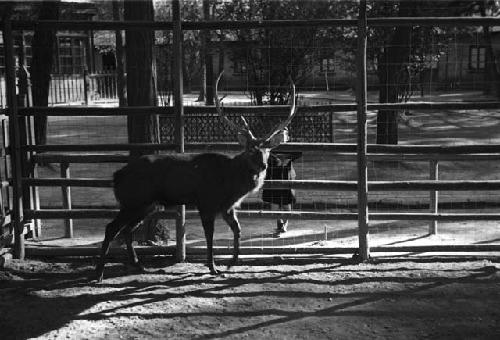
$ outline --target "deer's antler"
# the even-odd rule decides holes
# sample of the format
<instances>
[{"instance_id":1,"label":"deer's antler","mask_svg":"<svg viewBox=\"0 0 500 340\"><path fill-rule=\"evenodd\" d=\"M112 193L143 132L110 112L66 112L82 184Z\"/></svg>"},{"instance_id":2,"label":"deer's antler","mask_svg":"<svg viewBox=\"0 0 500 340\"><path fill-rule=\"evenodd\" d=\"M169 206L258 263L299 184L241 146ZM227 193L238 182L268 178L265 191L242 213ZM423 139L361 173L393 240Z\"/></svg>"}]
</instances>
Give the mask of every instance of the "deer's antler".
<instances>
[{"instance_id":1,"label":"deer's antler","mask_svg":"<svg viewBox=\"0 0 500 340\"><path fill-rule=\"evenodd\" d=\"M292 92L291 96L292 104L291 102L290 112L286 120L285 120L278 125L273 131L269 133L264 137L263 138L264 142L268 142L269 141L277 134L286 128L289 124L293 118L297 110L296 105L296 96L295 85L291 77L292 76L289 76L289 80L291 84Z\"/></svg>"},{"instance_id":2,"label":"deer's antler","mask_svg":"<svg viewBox=\"0 0 500 340\"><path fill-rule=\"evenodd\" d=\"M220 117L224 119L225 120L227 124L240 133L246 134L252 138L252 139L256 139L250 129L248 124L243 116L241 116L241 118L244 124L244 127L240 126L232 121L227 116L223 111L220 100L218 94L218 85L221 78L224 72L223 70L222 70L217 78L215 85L215 98L214 98L216 109Z\"/></svg>"}]
</instances>

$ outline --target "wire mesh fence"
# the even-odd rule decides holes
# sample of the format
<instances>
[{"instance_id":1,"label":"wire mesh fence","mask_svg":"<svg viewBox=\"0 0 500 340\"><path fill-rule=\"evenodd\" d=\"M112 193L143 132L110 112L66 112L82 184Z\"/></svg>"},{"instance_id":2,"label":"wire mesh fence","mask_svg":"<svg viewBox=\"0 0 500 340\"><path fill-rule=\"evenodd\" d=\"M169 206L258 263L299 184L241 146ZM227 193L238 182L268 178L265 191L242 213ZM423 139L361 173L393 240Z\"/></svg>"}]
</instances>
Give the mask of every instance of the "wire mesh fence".
<instances>
[{"instance_id":1,"label":"wire mesh fence","mask_svg":"<svg viewBox=\"0 0 500 340\"><path fill-rule=\"evenodd\" d=\"M289 93L288 76L292 75L298 90L299 111L289 127L290 142L295 143L357 143L356 111L332 109L328 106L339 104L355 104L356 48L356 28L340 27L227 29L213 30L208 46L212 58L209 68L202 58L202 36L199 30L185 30L185 119L184 135L186 143L196 143L205 152L204 144L237 141L236 133L220 120L212 105L207 105L217 72L225 70L219 91L229 118L236 122L242 114L238 107L250 108L242 115L258 136L273 128L286 115ZM498 80L493 76L497 66L493 62L500 52L492 48L484 29L474 27L437 29L417 26L403 29L390 27L370 27L367 56L368 102L498 102ZM384 144L417 145L469 145L498 144L497 127L497 110L436 110L373 110L368 112L368 144L377 144L385 134ZM294 219L289 221L289 232L281 238L273 237L276 219L244 219L244 244L252 246L313 245L326 241L342 245L355 245L358 226L355 221ZM68 116L48 117L48 145L87 144L128 144L127 117ZM50 104L73 104L88 99L90 105L118 105L116 74L104 69L88 75L90 84L86 88L84 77L53 74L51 81ZM296 178L303 180L357 181L356 157L333 151L308 151L292 162ZM291 209L297 211L356 213L358 208L356 191L296 190L296 202ZM369 159L368 181L427 180L432 176L430 160L396 159L394 160ZM424 212L432 209L431 191L399 191L369 192L369 212ZM438 203L439 212L495 212L500 203L498 191L440 191ZM438 179L443 180L497 180L498 160L492 158L480 161L440 160ZM156 32L157 72L155 76L158 103L162 106L172 106L171 32ZM374 221L371 226L377 236L375 245L400 241L409 234L426 234L429 221ZM117 207L110 188L82 188L72 187L72 208ZM122 164L71 164L71 178L109 178ZM105 221L77 220L75 226L77 236L103 236ZM159 116L160 143L175 143L175 117ZM61 188L39 188L42 207L61 208ZM263 201L261 192L249 196L242 206L243 210L268 210L276 208ZM339 9L324 15L351 18L357 13L357 2L335 2ZM188 220L188 241L194 245L204 243L200 223L196 220ZM373 1L371 18L398 14L399 7L381 8ZM220 225L217 245L226 246L232 242L232 233ZM45 229L47 238L61 232L63 221L49 221ZM58 164L51 167L40 167L38 175L43 178L59 177ZM416 10L426 13L443 9L441 3ZM215 11L213 19L226 20L223 5ZM114 32L94 31L95 37L113 37ZM312 2L307 5L314 14L324 6ZM494 240L498 232L492 225L484 223ZM234 148L221 146L218 150L234 156ZM171 239L175 239L173 221L167 221ZM293 18L308 19L305 12ZM201 13L197 13L192 20L202 20ZM259 7L251 18L262 15ZM489 39L497 39L495 33L491 32ZM449 224L450 231L457 226Z\"/></svg>"}]
</instances>

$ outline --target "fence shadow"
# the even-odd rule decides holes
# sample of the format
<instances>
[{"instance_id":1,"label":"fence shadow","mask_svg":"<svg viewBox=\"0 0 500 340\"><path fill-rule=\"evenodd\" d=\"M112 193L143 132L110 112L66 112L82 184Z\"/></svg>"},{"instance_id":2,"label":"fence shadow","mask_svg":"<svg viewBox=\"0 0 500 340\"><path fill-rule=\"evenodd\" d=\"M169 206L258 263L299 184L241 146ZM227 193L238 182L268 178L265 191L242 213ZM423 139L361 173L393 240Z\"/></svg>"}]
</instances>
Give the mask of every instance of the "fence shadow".
<instances>
[{"instance_id":1,"label":"fence shadow","mask_svg":"<svg viewBox=\"0 0 500 340\"><path fill-rule=\"evenodd\" d=\"M349 262L343 261L311 266L288 268L262 268L240 267L224 276L215 277L205 273L203 266L183 265L161 275L133 276L121 278L118 266L108 266L104 283L100 284L88 283L87 276L92 269L79 262L69 269L62 269L57 272L30 271L29 267L22 269L9 269L13 279L2 283L0 305L7 312L0 315L2 339L24 339L43 336L50 332L61 330L71 324L78 326L80 322L110 322L119 317L124 330L128 329L126 321L141 319L145 321L158 319L174 323L202 318L206 323L228 318L242 320L239 324L226 327L211 327L198 338L215 338L236 336L271 326L297 322L308 318L341 317L348 316L358 318L373 317L373 308L377 308L377 318L404 318L420 320L430 317L446 320L468 315L468 311L457 309L447 310L434 308L454 294L458 287L476 287L460 298L473 301L493 298L490 289L500 283L496 268L492 266L471 269L463 276L463 268L455 272L447 270L427 270L423 267L412 268L414 261L407 259L404 266L384 267L385 261L366 267L349 266ZM236 298L254 302L242 310L237 305L218 310L208 310L190 305L186 310L172 309L172 304L181 305L195 298L205 301L232 301ZM257 301L288 301L302 299L305 304L301 310L291 310L286 303L265 307ZM398 304L413 299L431 302L428 306L402 311ZM486 309L475 316L487 318L491 315L491 309ZM18 320L31 320L27 324Z\"/></svg>"}]
</instances>

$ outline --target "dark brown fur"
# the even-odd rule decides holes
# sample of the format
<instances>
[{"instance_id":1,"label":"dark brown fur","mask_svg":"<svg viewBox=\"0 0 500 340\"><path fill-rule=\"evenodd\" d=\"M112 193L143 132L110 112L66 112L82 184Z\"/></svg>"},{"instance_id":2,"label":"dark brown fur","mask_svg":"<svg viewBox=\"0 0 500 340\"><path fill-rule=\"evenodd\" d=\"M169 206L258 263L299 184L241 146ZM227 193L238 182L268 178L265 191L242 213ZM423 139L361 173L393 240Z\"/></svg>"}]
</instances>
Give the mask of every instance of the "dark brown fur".
<instances>
[{"instance_id":1,"label":"dark brown fur","mask_svg":"<svg viewBox=\"0 0 500 340\"><path fill-rule=\"evenodd\" d=\"M216 216L219 212L234 233L234 248L233 263L237 264L239 252L239 244L241 229L234 209L245 196L261 187L265 177L269 149L247 144L246 150L233 158L220 154L210 153L194 155L144 156L128 164L114 174L114 190L116 198L120 205L120 210L116 218L107 225L100 260L96 268L97 281L102 280L106 256L109 250L110 242L121 232L125 239L131 263L136 266L141 267L132 244L132 233L137 226L153 209L155 202L170 206L184 204L197 205L207 241L207 264L212 274L218 274L213 257L213 243L214 223Z\"/></svg>"},{"instance_id":2,"label":"dark brown fur","mask_svg":"<svg viewBox=\"0 0 500 340\"><path fill-rule=\"evenodd\" d=\"M120 231L124 236L132 265L141 267L132 244L132 233L135 228L152 210L154 204L161 203L167 206L186 204L194 204L198 208L207 244L207 264L212 274L218 274L213 257L213 245L214 223L216 215L220 213L233 232L234 242L233 265L238 262L241 228L236 216L235 209L248 194L259 189L263 184L270 150L288 139L286 128L296 112L295 97L295 87L292 80L291 108L289 116L271 132L261 139L255 138L245 119L241 117L244 127L239 126L230 120L223 112L217 92L218 84L223 72L218 77L215 86L215 98L216 110L225 121L238 132L238 141L246 150L233 158L221 154L207 153L195 156L181 155L159 156L145 156L130 163L114 174L114 187L115 195L120 205L120 210L116 218L107 225L101 252L101 257L96 267L96 276L98 281L102 280L106 256L109 250L110 243Z\"/></svg>"}]
</instances>

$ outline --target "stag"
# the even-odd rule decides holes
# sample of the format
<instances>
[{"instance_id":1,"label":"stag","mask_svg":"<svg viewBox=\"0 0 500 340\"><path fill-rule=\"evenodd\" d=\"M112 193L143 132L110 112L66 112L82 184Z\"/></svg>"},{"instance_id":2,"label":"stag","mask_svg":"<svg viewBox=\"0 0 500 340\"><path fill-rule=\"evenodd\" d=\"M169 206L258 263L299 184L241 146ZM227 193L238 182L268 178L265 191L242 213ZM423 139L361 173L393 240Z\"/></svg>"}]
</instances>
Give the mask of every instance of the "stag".
<instances>
[{"instance_id":1,"label":"stag","mask_svg":"<svg viewBox=\"0 0 500 340\"><path fill-rule=\"evenodd\" d=\"M143 270L132 244L132 233L142 221L153 211L156 204L168 206L191 204L197 207L205 234L207 250L207 265L211 274L215 275L219 273L214 261L213 248L214 220L219 213L234 233L234 239L232 265L236 265L238 261L241 229L235 210L246 196L259 190L264 182L270 150L286 140L286 127L291 121L296 111L295 98L295 87L291 79L291 107L288 117L262 138L256 138L243 117L241 126L229 119L222 109L217 90L222 73L217 78L215 89L215 106L219 115L237 134L239 143L244 147L244 151L232 158L226 155L214 153L206 153L195 155L180 154L170 155L147 155L134 160L114 173L113 184L115 196L120 206L119 214L107 225L100 258L96 267L96 280L102 281L106 255L109 251L110 243L119 233L123 234L131 264L139 269Z\"/></svg>"}]
</instances>

